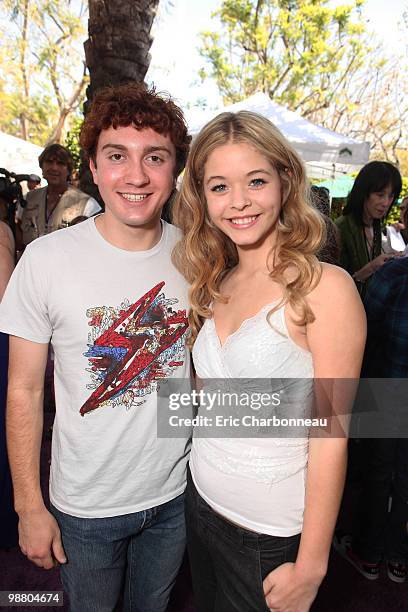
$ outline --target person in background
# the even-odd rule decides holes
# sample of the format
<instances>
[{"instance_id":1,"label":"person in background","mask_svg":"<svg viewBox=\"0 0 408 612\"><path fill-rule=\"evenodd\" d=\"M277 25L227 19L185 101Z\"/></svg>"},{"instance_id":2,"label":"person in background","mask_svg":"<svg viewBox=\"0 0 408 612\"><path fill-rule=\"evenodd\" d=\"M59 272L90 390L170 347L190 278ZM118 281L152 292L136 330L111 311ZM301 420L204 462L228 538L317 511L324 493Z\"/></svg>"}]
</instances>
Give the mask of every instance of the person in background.
<instances>
[{"instance_id":1,"label":"person in background","mask_svg":"<svg viewBox=\"0 0 408 612\"><path fill-rule=\"evenodd\" d=\"M21 250L22 241L21 226L21 221L23 214L24 209L20 202L18 202L16 207L15 216L15 222L16 242L19 246L19 250ZM27 183L27 192L32 191L40 187L41 179L38 175L34 174L30 174Z\"/></svg>"},{"instance_id":2,"label":"person in background","mask_svg":"<svg viewBox=\"0 0 408 612\"><path fill-rule=\"evenodd\" d=\"M402 186L402 180L398 169L388 162L374 161L364 166L360 171L356 178L342 215L335 222L340 232L341 243L340 258L340 265L350 273L355 281L362 297L364 297L369 281L373 274L377 270L387 261L393 258L395 253L383 253L381 224L391 207L398 199Z\"/></svg>"},{"instance_id":3,"label":"person in background","mask_svg":"<svg viewBox=\"0 0 408 612\"><path fill-rule=\"evenodd\" d=\"M41 182L41 178L38 175L34 174L30 174L29 176L29 180L27 180L27 187L28 191L32 191L40 187Z\"/></svg>"},{"instance_id":4,"label":"person in background","mask_svg":"<svg viewBox=\"0 0 408 612\"><path fill-rule=\"evenodd\" d=\"M0 549L16 546L18 539L17 525L18 519L13 507L12 485L7 455L5 429L5 418L7 383L8 357L8 336L0 332ZM0 221L0 303L14 267L15 257L14 239L10 227L5 223Z\"/></svg>"},{"instance_id":5,"label":"person in background","mask_svg":"<svg viewBox=\"0 0 408 612\"><path fill-rule=\"evenodd\" d=\"M312 203L322 215L326 226L326 238L324 243L317 255L319 260L323 262L338 265L340 252L340 238L338 229L330 217L330 195L329 190L325 187L320 187L316 185L311 185L311 199Z\"/></svg>"},{"instance_id":6,"label":"person in background","mask_svg":"<svg viewBox=\"0 0 408 612\"><path fill-rule=\"evenodd\" d=\"M44 179L48 182L46 187L33 190L28 192L26 198L26 205L23 210L21 219L22 245L24 247L35 239L41 236L70 225L75 218L82 216L89 217L102 210L97 202L87 194L69 184L70 175L73 169L73 160L68 150L59 144L52 144L45 148L39 157L39 164L42 170Z\"/></svg>"},{"instance_id":7,"label":"person in background","mask_svg":"<svg viewBox=\"0 0 408 612\"><path fill-rule=\"evenodd\" d=\"M403 198L403 199L400 206L400 218L401 224L405 227L401 227L400 230L402 236L406 245L408 244L408 225L407 218L406 214L408 210L408 196L407 196Z\"/></svg>"},{"instance_id":8,"label":"person in background","mask_svg":"<svg viewBox=\"0 0 408 612\"><path fill-rule=\"evenodd\" d=\"M379 576L381 563L385 560L388 577L395 582L405 582L407 574L408 554L408 539L406 528L408 517L408 432L405 400L401 419L398 415L398 404L390 391L384 427L392 426L395 432L395 421L400 438L385 438L383 426L377 438L361 439L362 451L362 492L359 518L353 536L345 534L334 537L334 545L338 552L369 580L376 580ZM403 379L397 385L405 385L408 378L408 258L404 257L386 263L374 274L365 298L365 304L368 326L367 342L362 375L368 378L382 378ZM408 227L408 211L405 207L402 222ZM392 499L391 512L389 508L390 495Z\"/></svg>"},{"instance_id":9,"label":"person in background","mask_svg":"<svg viewBox=\"0 0 408 612\"><path fill-rule=\"evenodd\" d=\"M408 243L408 226L404 220L408 206L408 195L402 199L400 206L400 217L399 221L390 226L387 226L387 235L388 241L391 245L394 241L399 251L405 251Z\"/></svg>"}]
</instances>

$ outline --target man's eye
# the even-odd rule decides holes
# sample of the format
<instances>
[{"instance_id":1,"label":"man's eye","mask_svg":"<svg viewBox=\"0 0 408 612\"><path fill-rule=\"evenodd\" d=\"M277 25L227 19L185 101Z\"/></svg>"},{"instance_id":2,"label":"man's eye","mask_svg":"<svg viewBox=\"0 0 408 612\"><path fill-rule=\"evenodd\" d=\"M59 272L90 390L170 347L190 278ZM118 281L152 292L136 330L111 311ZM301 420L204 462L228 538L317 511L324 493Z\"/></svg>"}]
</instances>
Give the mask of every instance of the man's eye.
<instances>
[{"instance_id":1,"label":"man's eye","mask_svg":"<svg viewBox=\"0 0 408 612\"><path fill-rule=\"evenodd\" d=\"M120 153L114 153L110 155L109 158L110 159L113 161L119 161L123 159L123 155Z\"/></svg>"},{"instance_id":2,"label":"man's eye","mask_svg":"<svg viewBox=\"0 0 408 612\"><path fill-rule=\"evenodd\" d=\"M225 191L226 189L226 185L224 184L219 184L219 185L212 186L210 190L213 192L220 193Z\"/></svg>"},{"instance_id":3,"label":"man's eye","mask_svg":"<svg viewBox=\"0 0 408 612\"><path fill-rule=\"evenodd\" d=\"M255 178L250 181L250 186L253 186L257 187L266 184L266 181L262 178Z\"/></svg>"},{"instance_id":4,"label":"man's eye","mask_svg":"<svg viewBox=\"0 0 408 612\"><path fill-rule=\"evenodd\" d=\"M163 160L160 156L156 155L151 155L146 159L149 161L153 162L154 164L158 164L162 162Z\"/></svg>"}]
</instances>

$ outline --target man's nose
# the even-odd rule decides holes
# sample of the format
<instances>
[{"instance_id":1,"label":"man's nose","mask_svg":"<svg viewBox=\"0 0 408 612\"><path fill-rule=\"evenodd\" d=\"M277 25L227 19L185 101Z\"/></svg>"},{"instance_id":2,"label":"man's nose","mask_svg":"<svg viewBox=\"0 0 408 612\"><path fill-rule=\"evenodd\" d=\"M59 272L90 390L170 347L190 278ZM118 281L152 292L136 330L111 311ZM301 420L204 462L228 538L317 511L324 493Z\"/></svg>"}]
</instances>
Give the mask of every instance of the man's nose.
<instances>
[{"instance_id":1,"label":"man's nose","mask_svg":"<svg viewBox=\"0 0 408 612\"><path fill-rule=\"evenodd\" d=\"M128 163L125 177L125 181L130 184L134 184L140 186L148 183L150 179L143 164L142 160L133 160Z\"/></svg>"}]
</instances>

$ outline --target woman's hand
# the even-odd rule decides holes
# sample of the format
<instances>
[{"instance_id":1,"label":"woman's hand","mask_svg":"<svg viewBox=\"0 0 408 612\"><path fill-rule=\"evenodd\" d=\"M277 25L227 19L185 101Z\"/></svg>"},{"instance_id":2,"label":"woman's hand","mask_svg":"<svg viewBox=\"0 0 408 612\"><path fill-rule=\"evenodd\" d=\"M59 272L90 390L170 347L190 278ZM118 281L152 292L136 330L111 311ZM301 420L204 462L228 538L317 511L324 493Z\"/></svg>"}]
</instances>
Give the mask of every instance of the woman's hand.
<instances>
[{"instance_id":1,"label":"woman's hand","mask_svg":"<svg viewBox=\"0 0 408 612\"><path fill-rule=\"evenodd\" d=\"M382 254L373 259L371 262L373 273L377 271L385 263L390 260L395 258L398 255L394 252L391 253L383 254Z\"/></svg>"},{"instance_id":2,"label":"woman's hand","mask_svg":"<svg viewBox=\"0 0 408 612\"><path fill-rule=\"evenodd\" d=\"M381 254L375 258L353 274L353 278L357 281L364 281L371 276L388 261L400 256L401 254L397 252L391 252L393 253Z\"/></svg>"},{"instance_id":3,"label":"woman's hand","mask_svg":"<svg viewBox=\"0 0 408 612\"><path fill-rule=\"evenodd\" d=\"M264 593L267 607L275 612L308 612L316 596L319 587L324 575L317 573L301 571L294 563L284 563L274 570L270 572L263 582Z\"/></svg>"}]
</instances>

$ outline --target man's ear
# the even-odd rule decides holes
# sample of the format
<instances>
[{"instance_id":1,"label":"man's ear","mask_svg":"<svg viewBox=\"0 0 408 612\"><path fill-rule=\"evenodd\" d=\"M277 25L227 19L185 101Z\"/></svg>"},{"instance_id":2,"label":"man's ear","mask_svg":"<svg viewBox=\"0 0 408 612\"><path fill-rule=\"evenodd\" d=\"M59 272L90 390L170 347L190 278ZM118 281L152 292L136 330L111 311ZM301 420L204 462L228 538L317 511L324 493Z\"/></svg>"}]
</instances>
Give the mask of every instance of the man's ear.
<instances>
[{"instance_id":1,"label":"man's ear","mask_svg":"<svg viewBox=\"0 0 408 612\"><path fill-rule=\"evenodd\" d=\"M93 159L94 158L90 158L89 163L90 170L92 174L93 180L96 185L98 184L97 175L97 169L96 164Z\"/></svg>"}]
</instances>

